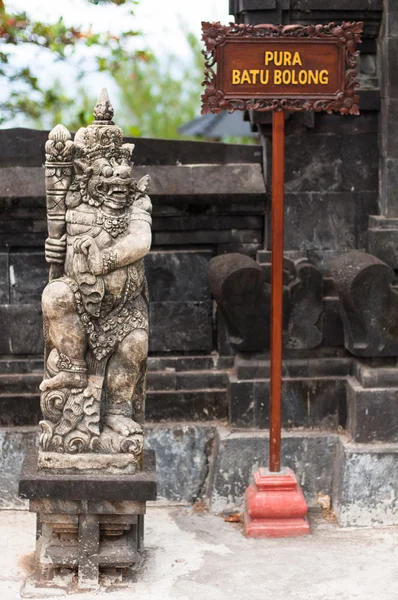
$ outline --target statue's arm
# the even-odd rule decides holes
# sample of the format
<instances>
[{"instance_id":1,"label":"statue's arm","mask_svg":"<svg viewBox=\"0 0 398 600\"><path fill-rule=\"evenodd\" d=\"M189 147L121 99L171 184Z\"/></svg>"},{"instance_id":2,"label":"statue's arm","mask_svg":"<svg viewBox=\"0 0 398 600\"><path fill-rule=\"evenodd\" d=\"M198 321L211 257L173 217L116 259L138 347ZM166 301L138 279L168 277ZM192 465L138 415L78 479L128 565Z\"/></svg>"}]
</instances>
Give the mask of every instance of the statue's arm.
<instances>
[{"instance_id":1,"label":"statue's arm","mask_svg":"<svg viewBox=\"0 0 398 600\"><path fill-rule=\"evenodd\" d=\"M144 256L149 252L151 245L151 225L152 221L151 216L151 204L148 196L145 195L136 202L130 213L130 221L127 234L124 238L117 241L111 246L103 250L99 249L94 239L88 235L83 235L75 241L74 247L77 252L81 252L87 256L90 271L95 275L103 275L128 265L135 262Z\"/></svg>"},{"instance_id":2,"label":"statue's arm","mask_svg":"<svg viewBox=\"0 0 398 600\"><path fill-rule=\"evenodd\" d=\"M123 239L117 242L111 247L102 252L102 264L101 272L105 274L119 268L124 267L138 260L143 257L149 252L151 245L151 229L150 224L144 221L133 221L133 231L129 232ZM97 266L99 271L100 265ZM101 274L97 272L96 274Z\"/></svg>"},{"instance_id":3,"label":"statue's arm","mask_svg":"<svg viewBox=\"0 0 398 600\"><path fill-rule=\"evenodd\" d=\"M149 252L151 245L152 204L150 199L146 192L149 186L149 176L144 176L138 183L138 193L133 205L130 209L130 220L128 234L125 238L119 241L110 249L103 251L102 256L103 272L106 273L137 261Z\"/></svg>"}]
</instances>

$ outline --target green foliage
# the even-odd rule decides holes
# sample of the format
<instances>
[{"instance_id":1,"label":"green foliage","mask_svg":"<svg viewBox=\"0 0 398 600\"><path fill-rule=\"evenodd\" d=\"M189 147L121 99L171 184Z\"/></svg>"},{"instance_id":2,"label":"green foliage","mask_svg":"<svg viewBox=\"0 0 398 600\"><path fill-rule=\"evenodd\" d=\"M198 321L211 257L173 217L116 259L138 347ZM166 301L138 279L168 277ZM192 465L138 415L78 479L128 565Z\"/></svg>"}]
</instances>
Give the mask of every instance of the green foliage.
<instances>
[{"instance_id":1,"label":"green foliage","mask_svg":"<svg viewBox=\"0 0 398 600\"><path fill-rule=\"evenodd\" d=\"M171 54L160 58L148 52L138 52L130 56L123 55L119 56L114 55L106 67L117 84L120 91L120 103L121 107L119 121L127 134L135 136L166 138L176 138L181 137L178 131L178 127L195 117L200 107L200 85L203 78L203 59L199 42L193 34L188 33L186 37L191 51L190 61L183 65L178 57Z\"/></svg>"},{"instance_id":2,"label":"green foliage","mask_svg":"<svg viewBox=\"0 0 398 600\"><path fill-rule=\"evenodd\" d=\"M8 96L0 101L0 124L18 115L26 115L37 127L45 117L45 111L50 111L53 119L57 119L62 113L62 105L67 110L74 101L56 82L51 89L42 89L37 77L32 73L32 52L35 50L49 53L54 61L64 61L72 55L78 46L95 47L99 53L105 51L112 53L124 44L125 40L138 33L131 30L125 32L119 37L110 33L98 34L91 31L85 31L80 27L67 27L61 17L54 23L44 23L33 19L25 12L8 12L4 0L0 0L0 84L2 89L10 89ZM26 65L20 66L14 59L12 47L26 47ZM86 94L79 90L79 101L82 107L79 111L79 119L86 120L85 110ZM136 4L136 0L106 0L116 5ZM77 73L77 78L82 79L84 71ZM7 81L14 85L6 86Z\"/></svg>"},{"instance_id":3,"label":"green foliage","mask_svg":"<svg viewBox=\"0 0 398 600\"><path fill-rule=\"evenodd\" d=\"M162 53L159 57L148 50L132 48L131 38L140 34L134 28L134 12L130 9L124 32L116 36L111 33L98 33L78 27L67 27L61 17L54 23L44 23L34 20L25 12L11 13L6 10L4 1L0 0L0 83L3 89L10 90L6 98L0 101L0 124L6 124L9 119L20 116L30 125L44 130L62 122L72 131L90 123L97 95L87 91L86 78L89 73L86 61L82 61L76 71L76 85L72 87L72 93L65 89L60 81L55 81L50 89L45 89L30 65L36 63L32 58L32 50L49 53L53 60L61 62L68 60L80 46L88 48L95 71L106 74L112 79L118 91L118 97L114 98L112 92L112 101L117 109L117 121L127 135L177 139L182 137L177 128L193 119L200 111L201 82L203 78L203 59L200 42L193 33L186 33L186 41L190 50L188 61L183 62L177 55ZM26 64L16 66L10 47L25 46ZM86 0L97 5L112 3L118 6L129 4L133 6L138 3L134 0ZM230 142L252 143L252 139L229 139ZM12 84L6 88L5 82Z\"/></svg>"}]
</instances>

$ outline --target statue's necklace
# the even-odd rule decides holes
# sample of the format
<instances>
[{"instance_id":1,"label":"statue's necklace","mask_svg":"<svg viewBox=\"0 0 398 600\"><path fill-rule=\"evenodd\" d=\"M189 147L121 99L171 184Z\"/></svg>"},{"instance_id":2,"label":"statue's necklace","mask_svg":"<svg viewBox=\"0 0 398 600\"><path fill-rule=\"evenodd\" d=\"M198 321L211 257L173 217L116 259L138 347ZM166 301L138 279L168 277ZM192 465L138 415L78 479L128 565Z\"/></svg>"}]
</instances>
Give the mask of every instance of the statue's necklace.
<instances>
[{"instance_id":1,"label":"statue's necklace","mask_svg":"<svg viewBox=\"0 0 398 600\"><path fill-rule=\"evenodd\" d=\"M100 209L98 210L96 221L96 225L98 225L103 229L107 231L112 237L116 237L122 233L127 229L128 225L128 221L126 213L120 216L111 216L106 214Z\"/></svg>"}]
</instances>

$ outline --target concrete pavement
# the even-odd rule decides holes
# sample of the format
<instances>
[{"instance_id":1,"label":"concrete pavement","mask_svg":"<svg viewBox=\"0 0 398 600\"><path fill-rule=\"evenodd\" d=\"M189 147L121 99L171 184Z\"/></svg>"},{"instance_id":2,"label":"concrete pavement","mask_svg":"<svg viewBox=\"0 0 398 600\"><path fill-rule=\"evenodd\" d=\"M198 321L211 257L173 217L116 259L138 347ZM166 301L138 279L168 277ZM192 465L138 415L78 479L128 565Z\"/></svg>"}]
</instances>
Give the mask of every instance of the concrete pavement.
<instances>
[{"instance_id":1,"label":"concrete pavement","mask_svg":"<svg viewBox=\"0 0 398 600\"><path fill-rule=\"evenodd\" d=\"M150 507L146 519L146 558L131 588L108 592L88 593L72 596L73 600L85 600L102 597L117 600L126 598L144 600L271 600L398 600L398 528L370 529L341 529L317 516L312 525L313 535L304 538L248 540L242 535L242 525L224 522L223 518L205 513L197 513L190 508L178 507ZM14 600L20 598L19 590L31 566L35 540L35 515L22 511L0 511L1 568L0 573L0 600Z\"/></svg>"}]
</instances>

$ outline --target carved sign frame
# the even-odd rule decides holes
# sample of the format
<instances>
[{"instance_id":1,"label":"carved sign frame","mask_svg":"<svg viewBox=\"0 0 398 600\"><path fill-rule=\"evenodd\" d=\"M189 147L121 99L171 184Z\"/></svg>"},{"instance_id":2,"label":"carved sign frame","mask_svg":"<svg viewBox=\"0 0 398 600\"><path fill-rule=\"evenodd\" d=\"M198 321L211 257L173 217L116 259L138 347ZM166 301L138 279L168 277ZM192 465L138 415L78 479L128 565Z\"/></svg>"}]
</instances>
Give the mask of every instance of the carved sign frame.
<instances>
[{"instance_id":1,"label":"carved sign frame","mask_svg":"<svg viewBox=\"0 0 398 600\"><path fill-rule=\"evenodd\" d=\"M359 98L355 91L359 85L356 79L356 68L358 52L355 45L360 42L363 23L359 22L350 23L321 25L275 25L271 24L255 25L236 24L230 23L227 27L217 23L202 22L202 39L207 47L203 52L205 59L205 68L203 85L205 90L202 96L202 114L219 113L224 110L231 112L238 110L273 111L277 110L300 111L304 110L325 111L330 114L335 113L359 115ZM343 75L341 81L341 88L333 96L321 97L316 93L312 99L308 94L300 93L295 97L274 97L250 97L242 93L240 98L227 93L221 88L216 71L217 61L222 60L222 48L225 42L238 41L246 39L261 40L266 38L277 42L310 40L312 42L332 42L343 49Z\"/></svg>"}]
</instances>

